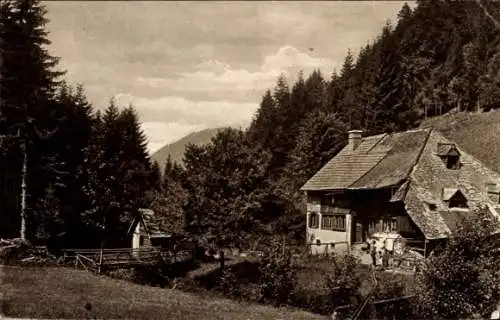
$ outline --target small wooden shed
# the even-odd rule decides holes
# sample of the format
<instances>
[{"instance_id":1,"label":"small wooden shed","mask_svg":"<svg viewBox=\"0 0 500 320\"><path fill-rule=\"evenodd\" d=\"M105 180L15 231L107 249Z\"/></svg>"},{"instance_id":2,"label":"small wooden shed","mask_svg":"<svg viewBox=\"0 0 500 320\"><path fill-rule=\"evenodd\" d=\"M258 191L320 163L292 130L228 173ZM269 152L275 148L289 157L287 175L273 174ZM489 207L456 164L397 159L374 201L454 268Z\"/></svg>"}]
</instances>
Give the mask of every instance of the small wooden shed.
<instances>
[{"instance_id":1,"label":"small wooden shed","mask_svg":"<svg viewBox=\"0 0 500 320\"><path fill-rule=\"evenodd\" d=\"M154 211L150 209L139 209L136 218L131 223L128 231L132 236L132 241L131 245L132 249L135 249L143 247L150 247L152 246L164 248L173 248L175 236L167 230L162 230L160 220L155 215Z\"/></svg>"}]
</instances>

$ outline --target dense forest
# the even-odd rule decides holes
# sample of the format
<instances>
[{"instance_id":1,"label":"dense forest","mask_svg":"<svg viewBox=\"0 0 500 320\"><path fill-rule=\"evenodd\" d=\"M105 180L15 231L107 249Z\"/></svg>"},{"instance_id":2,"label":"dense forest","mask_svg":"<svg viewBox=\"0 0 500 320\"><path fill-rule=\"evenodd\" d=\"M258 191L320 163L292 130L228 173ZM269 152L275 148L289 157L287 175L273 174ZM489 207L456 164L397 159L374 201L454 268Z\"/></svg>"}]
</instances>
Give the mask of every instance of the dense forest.
<instances>
[{"instance_id":1,"label":"dense forest","mask_svg":"<svg viewBox=\"0 0 500 320\"><path fill-rule=\"evenodd\" d=\"M2 182L1 203L17 202L1 212L3 221L8 221L8 225L3 224L2 237L24 237L36 243L43 243L58 235L65 238L68 245L99 245L104 229L106 246L114 246L124 242L127 224L138 207L148 206L147 196L154 179L153 170L146 148L146 136L141 132L137 114L132 107L118 108L112 100L103 113L97 112L86 99L82 86L73 88L64 81L64 72L58 69L58 58L51 56L46 47L50 43L45 27L46 21L46 10L40 1L1 1L1 22L0 133L2 137L2 178L18 170L17 179ZM81 239L80 243L73 243L69 239ZM17 154L17 162L11 159Z\"/></svg>"},{"instance_id":2,"label":"dense forest","mask_svg":"<svg viewBox=\"0 0 500 320\"><path fill-rule=\"evenodd\" d=\"M478 111L496 105L500 100L500 3L491 1L418 1L414 11L406 4L400 9L397 22L388 22L378 37L363 47L355 57L349 50L340 70L324 75L318 70L289 84L285 76L278 77L275 87L263 93L260 106L247 130L226 129L221 131L207 145L186 147L183 167L169 159L162 173L157 164L151 162L146 150L146 138L141 129L133 106L122 108L111 101L103 113L99 112L87 101L82 86L74 88L64 81L64 72L57 70L58 59L47 52L48 36L45 30L45 10L39 1L2 1L0 104L0 134L2 138L2 173L14 172L20 188L1 188L1 202L6 203L15 195L18 204L1 213L3 221L11 221L8 228L2 228L2 237L24 236L32 241L41 243L56 237L64 237L69 246L97 246L103 238L106 246L121 246L128 241L126 231L129 223L140 207L151 207L164 218L165 225L173 231L184 233L210 245L244 247L268 242L271 237L285 237L291 241L304 241L304 200L299 187L345 145L348 129L363 129L366 135L411 129L419 124L423 119L453 111Z\"/></svg>"}]
</instances>

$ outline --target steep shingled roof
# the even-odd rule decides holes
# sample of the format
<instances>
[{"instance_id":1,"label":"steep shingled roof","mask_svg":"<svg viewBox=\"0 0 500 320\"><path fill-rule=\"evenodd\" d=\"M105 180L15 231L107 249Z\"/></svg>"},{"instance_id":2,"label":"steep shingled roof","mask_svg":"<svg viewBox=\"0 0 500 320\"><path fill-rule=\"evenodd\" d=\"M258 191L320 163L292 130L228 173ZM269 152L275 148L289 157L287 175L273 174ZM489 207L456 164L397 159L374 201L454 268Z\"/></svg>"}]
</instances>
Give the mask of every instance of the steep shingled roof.
<instances>
[{"instance_id":1,"label":"steep shingled roof","mask_svg":"<svg viewBox=\"0 0 500 320\"><path fill-rule=\"evenodd\" d=\"M413 183L410 182L410 185L405 196L404 202L407 213L413 221L422 232L427 239L435 239L446 238L451 232L442 215L438 212L431 211L426 209L424 204L435 202L434 197L426 190Z\"/></svg>"},{"instance_id":2,"label":"steep shingled roof","mask_svg":"<svg viewBox=\"0 0 500 320\"><path fill-rule=\"evenodd\" d=\"M410 131L372 136L363 138L359 146L353 150L348 145L342 150L312 177L301 189L305 191L351 189L367 189L387 187L396 185L406 179L417 160L423 148L430 133L430 128Z\"/></svg>"}]
</instances>

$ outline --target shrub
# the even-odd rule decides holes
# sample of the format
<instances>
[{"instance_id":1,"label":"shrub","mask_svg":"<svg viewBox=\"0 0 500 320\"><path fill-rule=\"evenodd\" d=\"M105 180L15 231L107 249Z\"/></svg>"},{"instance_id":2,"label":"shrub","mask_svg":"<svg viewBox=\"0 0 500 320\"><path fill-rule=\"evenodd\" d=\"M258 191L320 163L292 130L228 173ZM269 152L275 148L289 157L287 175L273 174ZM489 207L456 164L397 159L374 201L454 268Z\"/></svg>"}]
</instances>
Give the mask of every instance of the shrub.
<instances>
[{"instance_id":1,"label":"shrub","mask_svg":"<svg viewBox=\"0 0 500 320\"><path fill-rule=\"evenodd\" d=\"M129 268L125 269L120 268L118 269L114 269L106 271L105 274L113 278L118 279L134 282L135 280L135 272L134 270Z\"/></svg>"},{"instance_id":2,"label":"shrub","mask_svg":"<svg viewBox=\"0 0 500 320\"><path fill-rule=\"evenodd\" d=\"M358 259L351 255L347 254L348 255L339 256L332 260L333 270L326 278L326 283L328 290L328 297L329 295L332 311L337 306L345 305L355 303L359 300L360 295L359 290L361 283L359 272L357 270L360 263Z\"/></svg>"},{"instance_id":3,"label":"shrub","mask_svg":"<svg viewBox=\"0 0 500 320\"><path fill-rule=\"evenodd\" d=\"M421 318L472 318L488 316L500 299L500 270L498 266L500 262L498 255L498 243L494 242L491 236L495 226L480 213L476 218L470 219L465 222L445 246L436 250L434 255L429 258L416 274L417 292L413 306L416 317Z\"/></svg>"},{"instance_id":4,"label":"shrub","mask_svg":"<svg viewBox=\"0 0 500 320\"><path fill-rule=\"evenodd\" d=\"M288 250L282 250L278 243L273 243L263 254L261 265L259 269L261 276L260 282L261 290L261 300L266 303L270 303L276 305L281 305L288 304L293 296L297 284L296 273L291 262L291 252Z\"/></svg>"},{"instance_id":5,"label":"shrub","mask_svg":"<svg viewBox=\"0 0 500 320\"><path fill-rule=\"evenodd\" d=\"M292 304L297 307L319 314L326 315L331 315L334 309L338 306L352 304L356 304L359 296L359 289L361 281L360 274L360 262L352 256L348 255L330 255L329 257L321 256L311 256L309 260L300 261L299 277L300 281L295 291L294 299Z\"/></svg>"},{"instance_id":6,"label":"shrub","mask_svg":"<svg viewBox=\"0 0 500 320\"><path fill-rule=\"evenodd\" d=\"M233 271L229 268L226 268L221 271L218 287L224 294L226 296L230 298L241 298L241 291L240 286L236 277Z\"/></svg>"},{"instance_id":7,"label":"shrub","mask_svg":"<svg viewBox=\"0 0 500 320\"><path fill-rule=\"evenodd\" d=\"M382 273L377 275L377 279L378 283L373 294L374 300L381 300L394 298L401 297L405 295L406 287L406 283L407 279L405 275L387 274Z\"/></svg>"}]
</instances>

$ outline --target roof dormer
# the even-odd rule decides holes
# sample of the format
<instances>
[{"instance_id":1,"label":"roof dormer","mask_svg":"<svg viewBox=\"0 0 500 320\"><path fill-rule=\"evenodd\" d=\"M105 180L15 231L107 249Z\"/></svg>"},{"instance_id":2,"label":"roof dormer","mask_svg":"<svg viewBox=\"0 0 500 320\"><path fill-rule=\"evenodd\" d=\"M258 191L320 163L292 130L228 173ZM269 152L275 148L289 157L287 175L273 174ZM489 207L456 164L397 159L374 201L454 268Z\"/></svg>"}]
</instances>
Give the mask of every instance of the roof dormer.
<instances>
[{"instance_id":1,"label":"roof dormer","mask_svg":"<svg viewBox=\"0 0 500 320\"><path fill-rule=\"evenodd\" d=\"M438 143L437 146L437 152L436 154L441 158L447 169L454 170L456 170L460 168L460 155L461 155L458 149L454 143Z\"/></svg>"},{"instance_id":2,"label":"roof dormer","mask_svg":"<svg viewBox=\"0 0 500 320\"><path fill-rule=\"evenodd\" d=\"M449 209L456 208L460 208L467 209L468 207L468 201L464 194L458 189L456 188L443 188L442 191L442 200L447 204Z\"/></svg>"}]
</instances>

